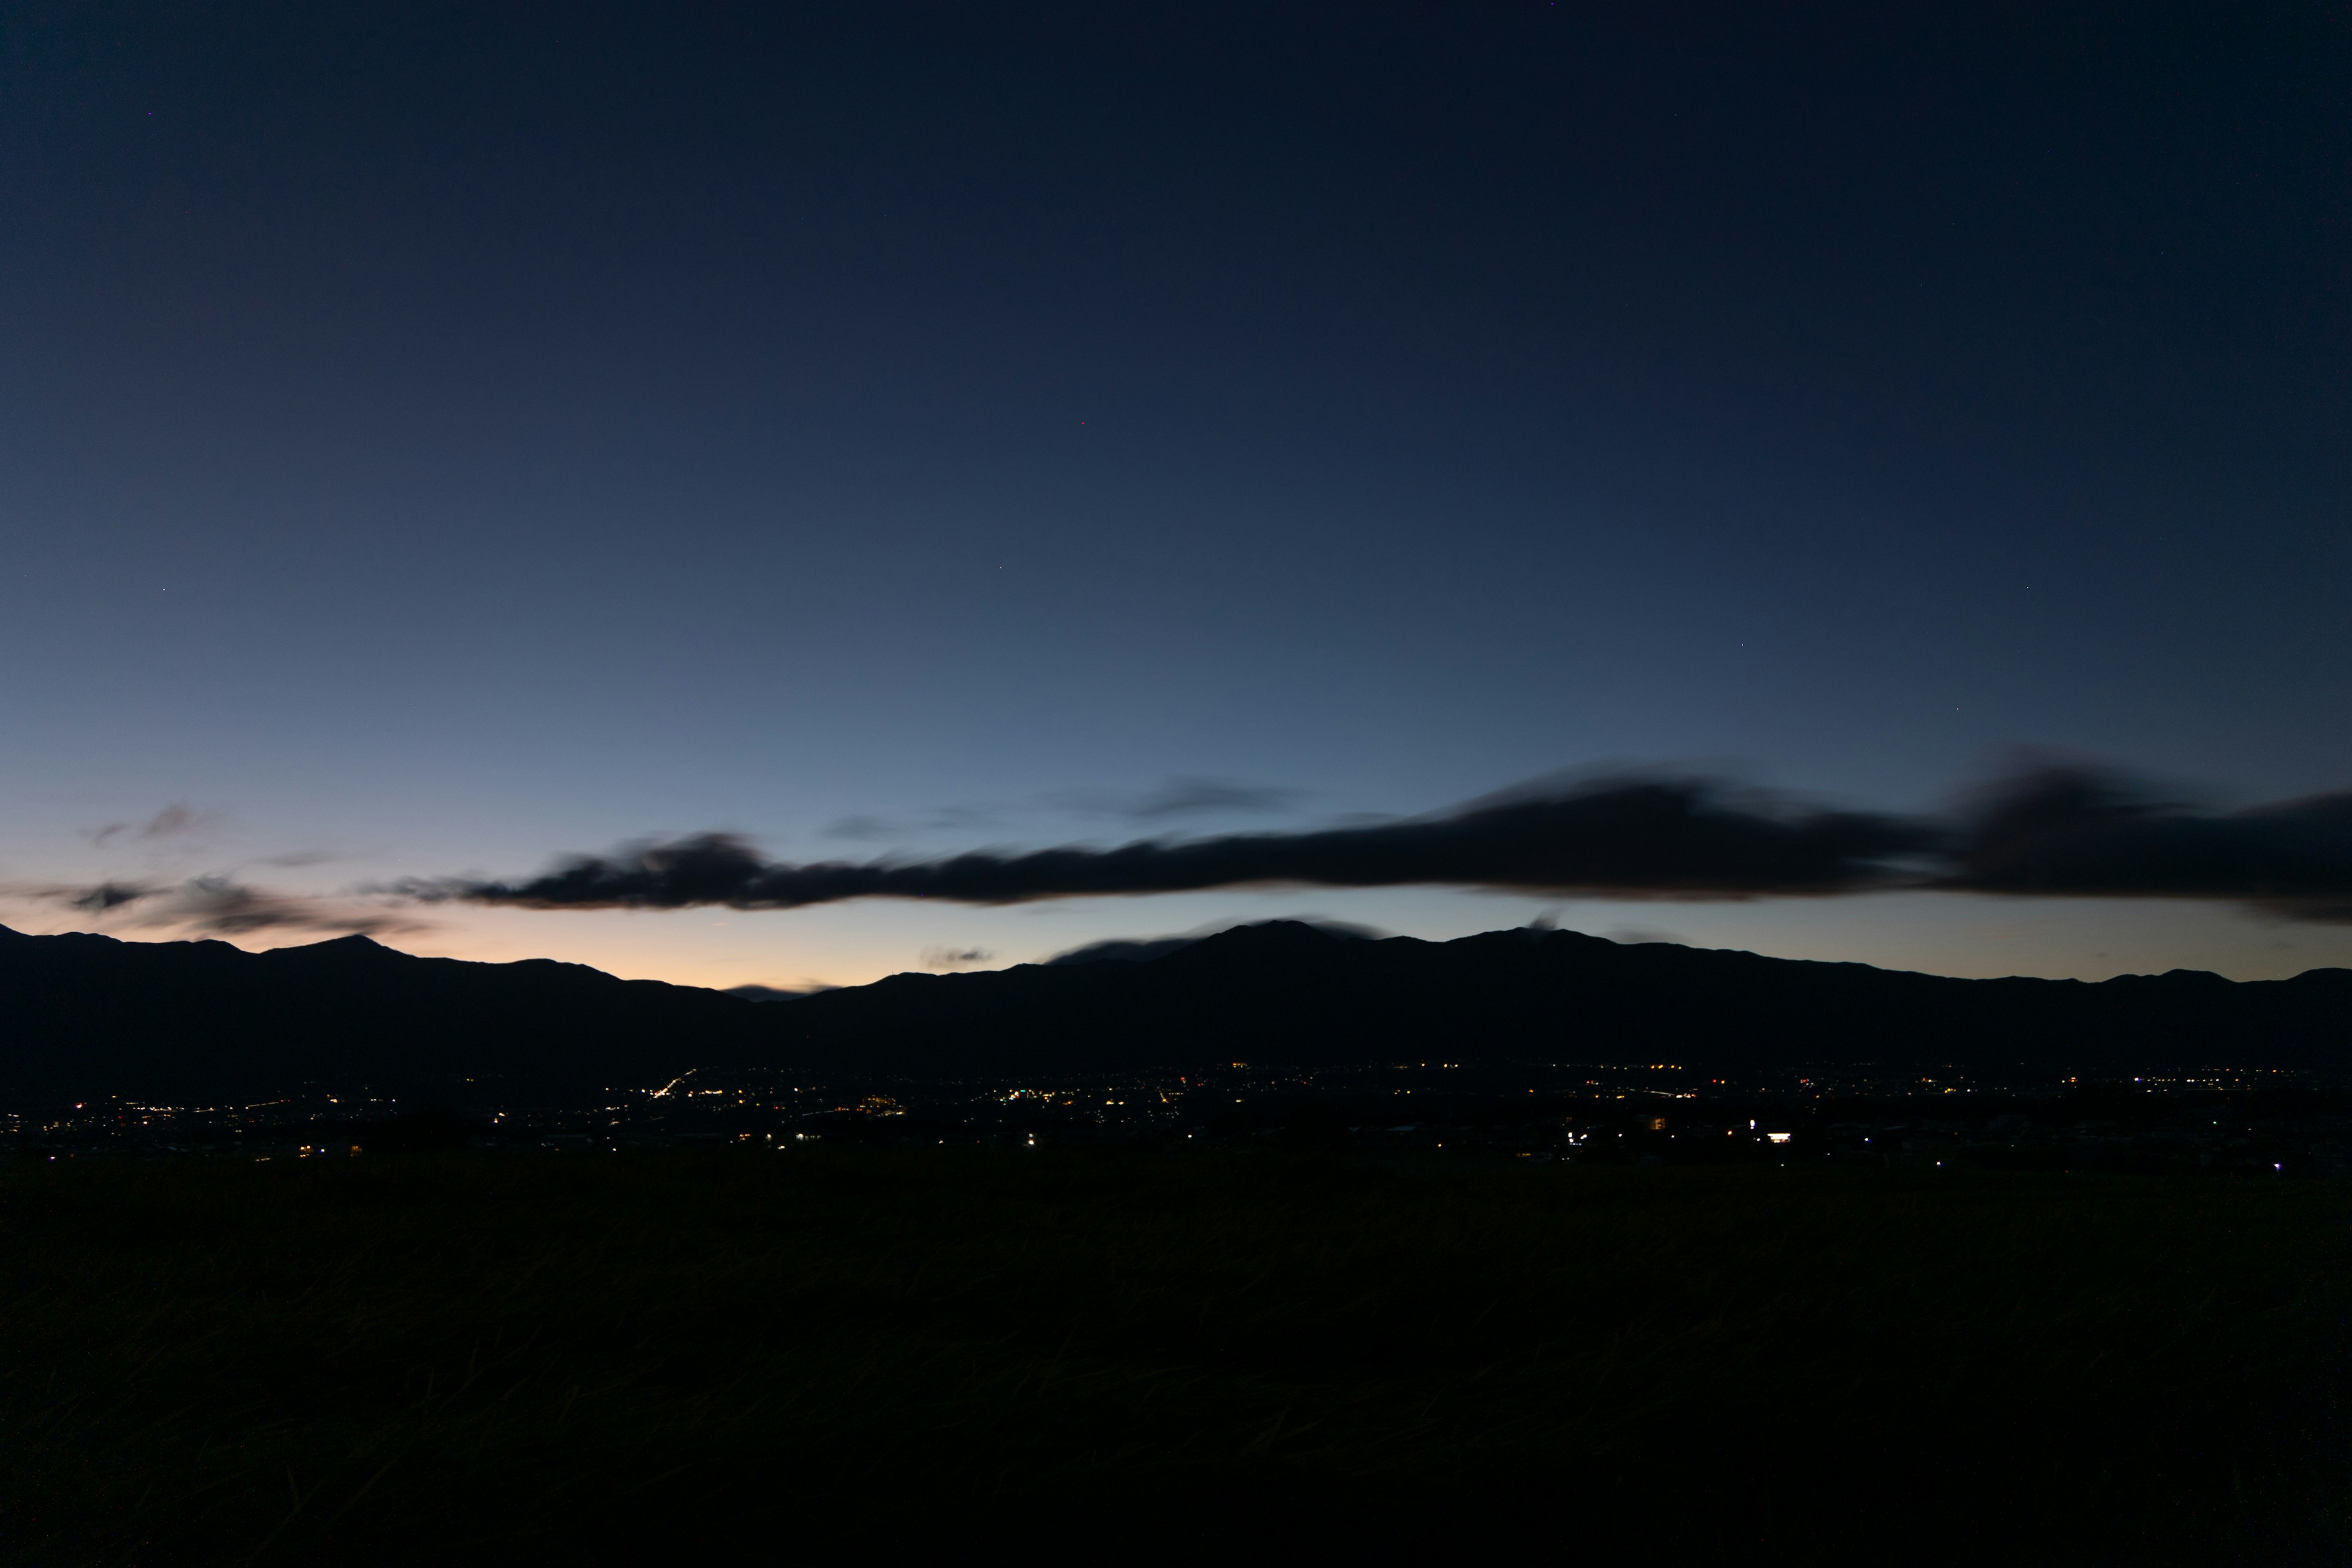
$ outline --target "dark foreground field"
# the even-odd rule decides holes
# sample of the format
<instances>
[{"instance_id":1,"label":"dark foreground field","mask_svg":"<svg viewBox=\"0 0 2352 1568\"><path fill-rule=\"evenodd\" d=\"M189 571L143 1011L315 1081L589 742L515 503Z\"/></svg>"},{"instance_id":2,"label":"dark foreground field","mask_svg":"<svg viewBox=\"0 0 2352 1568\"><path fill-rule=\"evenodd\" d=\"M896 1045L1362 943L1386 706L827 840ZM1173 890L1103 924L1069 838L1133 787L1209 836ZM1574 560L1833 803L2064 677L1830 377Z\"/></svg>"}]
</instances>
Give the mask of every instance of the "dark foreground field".
<instances>
[{"instance_id":1,"label":"dark foreground field","mask_svg":"<svg viewBox=\"0 0 2352 1568\"><path fill-rule=\"evenodd\" d=\"M1415 1555L1511 1545L1514 1559L1669 1562L1729 1552L1739 1561L2344 1562L2352 1529L2344 1399L2349 1194L2337 1184L2248 1180L1367 1164L1272 1158L846 1151L782 1155L415 1157L258 1163L52 1164L0 1174L3 1557L20 1562L775 1560L960 1549L1047 1557Z\"/></svg>"}]
</instances>

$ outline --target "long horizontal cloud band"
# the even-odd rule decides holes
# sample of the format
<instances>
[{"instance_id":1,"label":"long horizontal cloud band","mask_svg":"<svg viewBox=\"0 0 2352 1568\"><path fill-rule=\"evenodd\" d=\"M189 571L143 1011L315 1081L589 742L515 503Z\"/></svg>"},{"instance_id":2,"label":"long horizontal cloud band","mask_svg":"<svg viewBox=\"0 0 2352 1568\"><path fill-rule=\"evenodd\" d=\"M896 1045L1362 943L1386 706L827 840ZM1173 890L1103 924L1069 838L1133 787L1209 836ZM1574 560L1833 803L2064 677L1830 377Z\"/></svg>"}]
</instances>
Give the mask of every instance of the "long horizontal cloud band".
<instances>
[{"instance_id":1,"label":"long horizontal cloud band","mask_svg":"<svg viewBox=\"0 0 2352 1568\"><path fill-rule=\"evenodd\" d=\"M2300 919L2352 921L2352 794L2331 794L2233 814L2200 814L2147 804L2119 781L2081 772L2034 774L1994 792L1952 854L1952 871L1937 885L2003 893L2211 898L2258 903Z\"/></svg>"},{"instance_id":2,"label":"long horizontal cloud band","mask_svg":"<svg viewBox=\"0 0 2352 1568\"><path fill-rule=\"evenodd\" d=\"M607 858L579 858L528 882L457 882L408 890L475 901L550 908L668 908L715 903L746 909L793 907L886 895L995 905L1062 897L1182 891L1259 883L1358 887L1449 884L1550 890L1581 889L1696 896L1836 891L1875 879L1886 857L1922 847L1916 828L1890 818L1823 812L1779 816L1727 806L1699 786L1644 783L1475 806L1446 816L1310 832L1247 834L1184 841L1150 840L1106 849L1066 847L1024 853L977 852L922 862L782 864L764 860L730 835L707 834Z\"/></svg>"},{"instance_id":3,"label":"long horizontal cloud band","mask_svg":"<svg viewBox=\"0 0 2352 1568\"><path fill-rule=\"evenodd\" d=\"M2243 900L2305 919L2352 920L2352 795L2332 795L2235 815L2198 815L2149 803L2116 778L2052 771L2011 780L1959 820L1837 812L1755 801L1703 781L1633 780L1487 802L1433 816L1362 826L1023 852L981 851L926 861L782 863L763 859L737 837L713 833L571 861L530 880L406 882L395 889L411 897L551 909L793 908L866 897L926 898L980 904L1260 885L1347 887L1445 885L1542 892L1693 899L1838 894L1906 887L2027 894L2193 897Z\"/></svg>"}]
</instances>

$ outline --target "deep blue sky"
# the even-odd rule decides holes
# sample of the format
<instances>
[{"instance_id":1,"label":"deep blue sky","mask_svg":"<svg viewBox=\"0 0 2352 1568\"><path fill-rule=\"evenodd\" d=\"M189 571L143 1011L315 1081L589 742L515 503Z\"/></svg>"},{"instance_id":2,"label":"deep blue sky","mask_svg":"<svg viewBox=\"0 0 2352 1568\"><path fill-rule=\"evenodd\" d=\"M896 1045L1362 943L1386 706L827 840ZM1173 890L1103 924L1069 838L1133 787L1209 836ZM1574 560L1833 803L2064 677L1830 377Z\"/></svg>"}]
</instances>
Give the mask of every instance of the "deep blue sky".
<instances>
[{"instance_id":1,"label":"deep blue sky","mask_svg":"<svg viewBox=\"0 0 2352 1568\"><path fill-rule=\"evenodd\" d=\"M1433 5L12 5L0 37L0 879L218 871L305 893L406 873L517 872L631 837L728 827L787 858L1060 842L1428 810L1562 766L1720 760L1769 782L1874 807L1933 805L2021 743L2063 747L2248 802L2351 785L2352 23L2325 5L1609 6L1530 3ZM1524 921L1529 900L1413 890L1098 900L1003 911L873 904L734 917L431 911L404 946L489 957L545 953L709 983L869 979L942 945L1020 960L1094 937L1312 910L1435 936ZM2252 975L2352 961L2346 928L2265 925L2222 908L1910 898L1735 906L1567 906L1569 923L1969 973L2097 973L2189 963ZM1131 816L1175 777L1296 789L1284 809ZM177 801L197 815L182 832L90 836ZM91 923L21 900L0 915L30 930Z\"/></svg>"}]
</instances>

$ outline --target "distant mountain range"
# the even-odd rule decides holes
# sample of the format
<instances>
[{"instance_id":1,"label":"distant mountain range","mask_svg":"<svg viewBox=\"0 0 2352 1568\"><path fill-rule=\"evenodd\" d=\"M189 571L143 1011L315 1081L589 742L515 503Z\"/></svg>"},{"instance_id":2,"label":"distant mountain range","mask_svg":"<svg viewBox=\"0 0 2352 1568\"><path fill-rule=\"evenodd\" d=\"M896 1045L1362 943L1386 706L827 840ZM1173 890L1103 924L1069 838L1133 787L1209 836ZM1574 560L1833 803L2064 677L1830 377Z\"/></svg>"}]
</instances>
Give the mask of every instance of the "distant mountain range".
<instances>
[{"instance_id":1,"label":"distant mountain range","mask_svg":"<svg viewBox=\"0 0 2352 1568\"><path fill-rule=\"evenodd\" d=\"M770 1067L903 1077L1121 1071L1230 1063L1311 1066L1431 1061L1664 1062L1738 1069L1865 1062L2115 1074L2211 1065L2352 1070L2352 969L2313 970L2288 981L2239 983L2189 970L2104 981L1969 980L1657 943L1626 945L1564 931L1507 930L1438 943L1276 921L1173 944L1111 944L1057 963L963 974L914 974L773 1001L615 976L549 960L495 964L411 956L358 936L255 954L219 942L135 943L93 935L28 936L0 928L0 1104L34 1104L99 1094L185 1099L283 1091L299 1086L448 1086L468 1079L548 1089L659 1083L689 1067Z\"/></svg>"},{"instance_id":2,"label":"distant mountain range","mask_svg":"<svg viewBox=\"0 0 2352 1568\"><path fill-rule=\"evenodd\" d=\"M762 1010L720 992L618 978L586 966L541 960L489 964L408 955L360 935L253 954L222 942L128 942L89 933L32 937L0 927L0 1104L37 1103L107 1093L172 1100L281 1092L310 1082L341 1088L442 1086L478 1076L553 1087L639 1082L672 1061L688 1067L707 1058L748 1058L765 1047L749 1025Z\"/></svg>"},{"instance_id":3,"label":"distant mountain range","mask_svg":"<svg viewBox=\"0 0 2352 1568\"><path fill-rule=\"evenodd\" d=\"M908 974L805 998L776 1011L779 1036L794 1059L832 1064L887 1062L908 1070L950 1071L970 1064L1067 1070L1230 1061L1296 1065L1495 1059L1710 1065L1734 1068L1864 1061L2132 1072L2173 1066L2352 1067L2352 969L2315 970L2287 981L2236 983L2200 971L2086 983L2024 978L1969 980L1660 943L1623 944L1565 931L1511 930L1433 943L1402 936L1380 940L1280 921L1239 928L1135 961L1035 965L967 974Z\"/></svg>"}]
</instances>

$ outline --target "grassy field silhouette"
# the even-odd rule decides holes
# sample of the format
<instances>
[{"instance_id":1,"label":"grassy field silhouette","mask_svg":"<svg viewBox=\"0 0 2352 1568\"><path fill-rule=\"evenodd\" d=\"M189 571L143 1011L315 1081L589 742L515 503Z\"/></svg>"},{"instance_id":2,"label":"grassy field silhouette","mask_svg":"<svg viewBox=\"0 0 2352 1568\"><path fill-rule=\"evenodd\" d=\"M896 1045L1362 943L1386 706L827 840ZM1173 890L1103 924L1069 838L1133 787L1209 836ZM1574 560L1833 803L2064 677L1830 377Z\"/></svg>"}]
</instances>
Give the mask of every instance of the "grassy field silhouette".
<instances>
[{"instance_id":1,"label":"grassy field silhouette","mask_svg":"<svg viewBox=\"0 0 2352 1568\"><path fill-rule=\"evenodd\" d=\"M1766 1560L2341 1561L2350 1518L2340 1411L2352 1192L2332 1182L1540 1165L1130 1152L830 1150L684 1156L424 1154L324 1161L42 1163L0 1174L5 1235L5 1555L17 1562L426 1562L936 1548L1145 1558L1222 1545L1374 1553L1511 1543L1550 1556L1669 1560L1713 1549Z\"/></svg>"}]
</instances>

